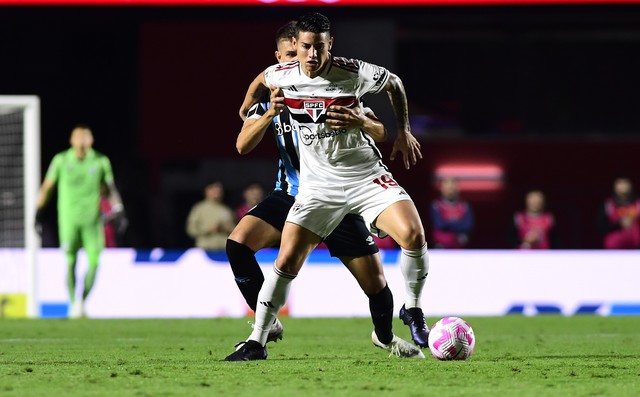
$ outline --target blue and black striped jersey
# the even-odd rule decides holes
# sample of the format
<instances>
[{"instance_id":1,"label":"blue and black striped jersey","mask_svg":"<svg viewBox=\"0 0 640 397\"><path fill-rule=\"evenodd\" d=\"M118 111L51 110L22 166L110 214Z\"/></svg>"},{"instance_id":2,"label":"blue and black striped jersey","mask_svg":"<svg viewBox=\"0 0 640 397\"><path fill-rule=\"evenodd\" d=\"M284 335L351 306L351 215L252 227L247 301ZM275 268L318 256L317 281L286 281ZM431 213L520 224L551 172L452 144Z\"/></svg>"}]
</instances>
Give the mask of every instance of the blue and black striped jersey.
<instances>
[{"instance_id":1,"label":"blue and black striped jersey","mask_svg":"<svg viewBox=\"0 0 640 397\"><path fill-rule=\"evenodd\" d=\"M291 196L298 195L300 162L299 157L299 145L298 131L294 128L289 111L286 107L280 114L273 119L272 126L279 154L278 173L274 190L279 190L287 192ZM248 112L247 118L259 118L266 112L270 105L270 103L267 99L253 105Z\"/></svg>"}]
</instances>

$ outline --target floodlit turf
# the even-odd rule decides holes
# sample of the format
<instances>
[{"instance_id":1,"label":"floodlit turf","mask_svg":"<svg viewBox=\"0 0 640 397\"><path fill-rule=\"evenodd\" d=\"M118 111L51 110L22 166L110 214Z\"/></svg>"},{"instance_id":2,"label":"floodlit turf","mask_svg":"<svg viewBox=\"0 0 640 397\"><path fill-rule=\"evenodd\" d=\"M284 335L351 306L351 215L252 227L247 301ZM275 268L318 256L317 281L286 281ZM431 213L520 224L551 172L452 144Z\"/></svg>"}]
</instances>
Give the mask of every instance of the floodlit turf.
<instances>
[{"instance_id":1,"label":"floodlit turf","mask_svg":"<svg viewBox=\"0 0 640 397\"><path fill-rule=\"evenodd\" d=\"M390 358L384 350L373 347L369 339L372 328L368 319L282 319L285 329L285 340L269 346L269 357L265 362L229 363L221 360L232 351L234 344L248 335L250 329L246 319L146 320L0 320L0 396L325 396L517 396L640 396L640 317L532 317L511 316L495 318L468 318L477 336L476 352L467 362L439 362L426 352L427 360ZM408 338L408 329L395 319L394 327L399 336Z\"/></svg>"}]
</instances>

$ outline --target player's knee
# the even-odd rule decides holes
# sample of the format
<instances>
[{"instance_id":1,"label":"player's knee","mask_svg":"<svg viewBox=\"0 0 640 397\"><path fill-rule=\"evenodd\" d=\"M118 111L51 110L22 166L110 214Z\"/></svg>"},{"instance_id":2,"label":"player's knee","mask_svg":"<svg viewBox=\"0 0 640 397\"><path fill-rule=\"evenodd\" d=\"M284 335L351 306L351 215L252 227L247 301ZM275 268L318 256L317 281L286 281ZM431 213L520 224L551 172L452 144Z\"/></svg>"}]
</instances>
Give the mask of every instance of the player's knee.
<instances>
[{"instance_id":1,"label":"player's knee","mask_svg":"<svg viewBox=\"0 0 640 397\"><path fill-rule=\"evenodd\" d=\"M409 249L419 249L424 246L426 241L425 234L423 228L419 227L409 227L404 229L399 237L400 237L400 241L396 241L402 248Z\"/></svg>"},{"instance_id":2,"label":"player's knee","mask_svg":"<svg viewBox=\"0 0 640 397\"><path fill-rule=\"evenodd\" d=\"M227 242L230 240L241 244L245 244L246 242L246 238L247 234L246 233L242 228L237 227L229 234Z\"/></svg>"},{"instance_id":3,"label":"player's knee","mask_svg":"<svg viewBox=\"0 0 640 397\"><path fill-rule=\"evenodd\" d=\"M248 256L253 256L255 253L248 247L240 241L235 241L234 239L228 238L226 242L226 246L225 248L227 256L233 265L234 260L242 260Z\"/></svg>"},{"instance_id":4,"label":"player's knee","mask_svg":"<svg viewBox=\"0 0 640 397\"><path fill-rule=\"evenodd\" d=\"M367 296L371 296L375 295L379 293L384 289L387 284L387 282L383 274L376 274L371 277L360 285L363 291Z\"/></svg>"},{"instance_id":5,"label":"player's knee","mask_svg":"<svg viewBox=\"0 0 640 397\"><path fill-rule=\"evenodd\" d=\"M281 272L292 275L297 275L304 261L304 258L301 259L298 255L294 255L280 254L277 259L275 265Z\"/></svg>"}]
</instances>

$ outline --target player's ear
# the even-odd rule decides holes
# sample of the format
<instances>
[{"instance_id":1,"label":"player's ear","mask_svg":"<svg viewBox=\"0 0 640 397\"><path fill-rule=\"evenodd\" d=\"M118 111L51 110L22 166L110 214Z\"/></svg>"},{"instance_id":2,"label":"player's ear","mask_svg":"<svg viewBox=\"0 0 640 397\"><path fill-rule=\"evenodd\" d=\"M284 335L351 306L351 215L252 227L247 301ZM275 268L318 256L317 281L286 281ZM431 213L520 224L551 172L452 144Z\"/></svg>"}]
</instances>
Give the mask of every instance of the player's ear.
<instances>
[{"instance_id":1,"label":"player's ear","mask_svg":"<svg viewBox=\"0 0 640 397\"><path fill-rule=\"evenodd\" d=\"M328 49L331 50L332 48L333 43L334 39L335 38L331 37L330 36L329 45Z\"/></svg>"},{"instance_id":2,"label":"player's ear","mask_svg":"<svg viewBox=\"0 0 640 397\"><path fill-rule=\"evenodd\" d=\"M279 64L280 60L280 53L277 49L274 53L275 56Z\"/></svg>"}]
</instances>

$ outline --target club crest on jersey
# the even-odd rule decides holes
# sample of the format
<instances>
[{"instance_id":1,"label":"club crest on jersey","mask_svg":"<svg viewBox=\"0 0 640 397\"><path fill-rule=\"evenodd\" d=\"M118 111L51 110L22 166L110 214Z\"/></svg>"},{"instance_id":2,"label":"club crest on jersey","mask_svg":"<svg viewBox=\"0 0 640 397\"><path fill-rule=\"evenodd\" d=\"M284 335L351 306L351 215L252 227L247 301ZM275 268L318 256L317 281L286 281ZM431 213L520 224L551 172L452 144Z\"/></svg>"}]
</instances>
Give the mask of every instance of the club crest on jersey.
<instances>
[{"instance_id":1,"label":"club crest on jersey","mask_svg":"<svg viewBox=\"0 0 640 397\"><path fill-rule=\"evenodd\" d=\"M325 102L323 99L319 99L315 100L312 99L304 101L304 109L310 116L314 122L317 122L320 117L325 111Z\"/></svg>"}]
</instances>

